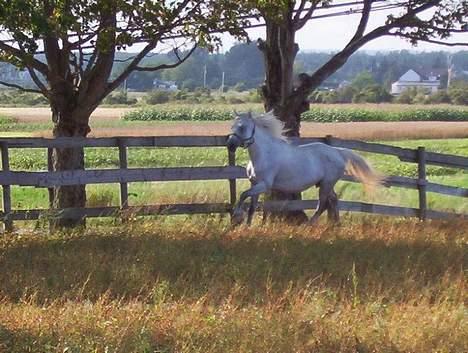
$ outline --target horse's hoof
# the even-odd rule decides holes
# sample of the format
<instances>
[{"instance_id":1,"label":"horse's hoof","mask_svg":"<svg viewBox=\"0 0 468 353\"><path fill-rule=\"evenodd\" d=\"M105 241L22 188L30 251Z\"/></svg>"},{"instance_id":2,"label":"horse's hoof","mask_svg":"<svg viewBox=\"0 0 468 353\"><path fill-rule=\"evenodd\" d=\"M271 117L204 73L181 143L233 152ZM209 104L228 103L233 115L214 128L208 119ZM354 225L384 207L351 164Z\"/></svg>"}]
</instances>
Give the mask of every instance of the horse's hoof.
<instances>
[{"instance_id":1,"label":"horse's hoof","mask_svg":"<svg viewBox=\"0 0 468 353\"><path fill-rule=\"evenodd\" d=\"M244 222L245 217L245 213L244 211L240 209L235 209L231 217L231 224L235 226L238 225L239 225Z\"/></svg>"}]
</instances>

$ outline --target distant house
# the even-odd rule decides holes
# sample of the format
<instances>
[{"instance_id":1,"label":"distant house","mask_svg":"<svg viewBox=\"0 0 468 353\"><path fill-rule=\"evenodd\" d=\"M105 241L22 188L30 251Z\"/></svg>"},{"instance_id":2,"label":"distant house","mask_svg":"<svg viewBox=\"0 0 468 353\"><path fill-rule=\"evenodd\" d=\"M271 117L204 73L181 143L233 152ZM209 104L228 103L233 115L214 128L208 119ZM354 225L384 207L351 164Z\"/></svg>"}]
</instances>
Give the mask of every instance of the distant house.
<instances>
[{"instance_id":1,"label":"distant house","mask_svg":"<svg viewBox=\"0 0 468 353\"><path fill-rule=\"evenodd\" d=\"M153 88L156 89L164 90L169 91L176 91L178 90L178 86L176 85L175 81L164 81L156 78L156 79L153 80Z\"/></svg>"},{"instance_id":2,"label":"distant house","mask_svg":"<svg viewBox=\"0 0 468 353\"><path fill-rule=\"evenodd\" d=\"M338 86L339 89L342 89L351 85L351 82L347 80L344 80L340 82Z\"/></svg>"},{"instance_id":3,"label":"distant house","mask_svg":"<svg viewBox=\"0 0 468 353\"><path fill-rule=\"evenodd\" d=\"M440 76L437 76L431 73L427 77L419 73L414 70L410 69L395 82L392 85L391 94L396 95L400 95L403 91L414 88L426 90L427 94L432 94L438 91L440 86Z\"/></svg>"}]
</instances>

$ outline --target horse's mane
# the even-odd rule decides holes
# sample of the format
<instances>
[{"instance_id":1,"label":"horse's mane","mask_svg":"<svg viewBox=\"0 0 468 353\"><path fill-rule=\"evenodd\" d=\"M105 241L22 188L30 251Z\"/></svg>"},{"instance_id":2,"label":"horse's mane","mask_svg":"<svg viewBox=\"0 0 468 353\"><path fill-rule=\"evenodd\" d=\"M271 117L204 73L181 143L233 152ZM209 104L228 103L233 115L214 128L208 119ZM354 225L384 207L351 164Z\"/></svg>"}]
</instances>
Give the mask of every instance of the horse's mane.
<instances>
[{"instance_id":1,"label":"horse's mane","mask_svg":"<svg viewBox=\"0 0 468 353\"><path fill-rule=\"evenodd\" d=\"M257 126L262 128L268 131L271 135L286 142L287 138L284 134L286 131L283 122L278 119L274 114L273 111L269 111L269 112L262 114L254 116L253 119L256 125Z\"/></svg>"}]
</instances>

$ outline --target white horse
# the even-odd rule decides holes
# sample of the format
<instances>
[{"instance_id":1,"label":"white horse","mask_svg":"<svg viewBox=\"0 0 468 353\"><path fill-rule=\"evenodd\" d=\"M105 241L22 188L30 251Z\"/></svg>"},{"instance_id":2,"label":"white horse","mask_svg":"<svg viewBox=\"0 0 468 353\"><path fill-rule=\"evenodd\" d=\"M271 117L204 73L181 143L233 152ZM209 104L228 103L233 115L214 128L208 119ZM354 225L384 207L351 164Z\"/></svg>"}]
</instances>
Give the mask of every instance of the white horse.
<instances>
[{"instance_id":1,"label":"white horse","mask_svg":"<svg viewBox=\"0 0 468 353\"><path fill-rule=\"evenodd\" d=\"M333 187L345 173L354 176L366 186L373 186L380 183L381 178L362 157L350 150L342 148L337 148L321 143L312 143L297 146L289 143L284 135L284 124L274 116L272 112L253 117L250 112L242 114L237 113L232 126L232 132L227 139L227 146L230 151L234 151L239 147L247 148L250 158L247 168L247 175L251 183L251 188L243 192L233 213L233 220L241 220L243 215L242 206L247 198L251 197L251 202L246 223L250 224L258 202L259 195L273 190L290 193L302 192L312 186L317 186L319 190L319 198L317 208L309 223L314 223L327 208L331 211L331 220L339 222L339 215L337 205L338 199Z\"/></svg>"}]
</instances>

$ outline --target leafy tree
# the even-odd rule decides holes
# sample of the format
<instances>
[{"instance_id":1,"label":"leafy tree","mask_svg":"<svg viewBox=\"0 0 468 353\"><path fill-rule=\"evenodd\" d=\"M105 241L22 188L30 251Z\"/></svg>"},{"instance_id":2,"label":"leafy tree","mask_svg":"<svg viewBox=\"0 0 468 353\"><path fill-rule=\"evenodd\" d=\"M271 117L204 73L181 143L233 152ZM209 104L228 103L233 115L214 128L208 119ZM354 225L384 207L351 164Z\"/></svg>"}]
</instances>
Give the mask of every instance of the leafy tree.
<instances>
[{"instance_id":1,"label":"leafy tree","mask_svg":"<svg viewBox=\"0 0 468 353\"><path fill-rule=\"evenodd\" d=\"M309 109L308 96L328 78L346 63L355 52L371 41L384 36L398 36L408 39L412 44L422 41L445 44L451 33L465 31L468 18L468 1L425 0L393 1L361 0L354 10L362 15L350 40L343 48L328 59L314 73L299 73L299 84L293 85L294 62L300 46L295 43L296 33L308 22L312 20L317 9L322 8L335 9L339 12L344 5L347 12L353 4L329 0L284 0L280 1L264 0L246 1L252 12L264 20L266 28L266 39L258 41L258 46L264 55L266 76L265 83L262 88L265 110L274 110L277 116L284 122L290 136L299 136L301 114ZM385 22L372 29L367 27L373 10L382 7L395 10L394 14L388 16ZM275 198L296 198L300 195L279 195ZM428 11L433 12L432 16L426 16ZM298 217L304 218L303 214Z\"/></svg>"},{"instance_id":2,"label":"leafy tree","mask_svg":"<svg viewBox=\"0 0 468 353\"><path fill-rule=\"evenodd\" d=\"M225 84L229 86L235 86L238 82L243 82L247 88L256 88L261 84L264 78L264 65L262 56L256 47L256 46L251 43L246 43L232 46L229 51L227 51L224 57L224 61L222 64L223 71L225 71Z\"/></svg>"},{"instance_id":3,"label":"leafy tree","mask_svg":"<svg viewBox=\"0 0 468 353\"><path fill-rule=\"evenodd\" d=\"M452 33L463 32L467 29L466 25L468 18L468 1L429 0L391 1L364 0L353 4L327 0L289 0L279 1L259 0L247 2L251 8L251 12L262 18L266 26L266 40L260 40L258 44L265 57L266 80L262 90L266 110L274 109L276 113L285 123L291 136L299 136L300 114L309 108L307 98L317 87L345 64L352 54L371 41L384 36L396 36L404 38L415 44L421 41L450 45L465 44L446 42ZM328 58L312 73L303 73L299 75L299 85L293 86L293 77L294 61L299 48L295 41L296 32L303 28L306 23L314 19L317 10L324 7L343 15L343 5L346 13L351 7L362 15L353 35L344 48ZM388 16L386 20L375 28L368 28L369 19L373 16L373 11L382 8L395 10L393 14ZM426 16L429 11L433 16Z\"/></svg>"},{"instance_id":4,"label":"leafy tree","mask_svg":"<svg viewBox=\"0 0 468 353\"><path fill-rule=\"evenodd\" d=\"M362 90L370 86L375 85L375 81L371 73L366 71L359 73L356 77L355 77L351 83L351 84L354 88L358 90Z\"/></svg>"},{"instance_id":5,"label":"leafy tree","mask_svg":"<svg viewBox=\"0 0 468 353\"><path fill-rule=\"evenodd\" d=\"M215 0L189 0L167 1L125 0L0 0L0 61L7 62L27 71L38 88L31 89L9 82L0 82L1 84L31 92L39 92L46 97L52 109L53 133L54 137L85 137L90 132L89 121L90 115L103 99L126 80L132 72L152 72L177 66L184 62L195 49L197 44L212 49L220 43L219 38L210 34L225 28L238 37L244 34L244 30L237 25L246 22L238 19L236 6L230 6ZM186 38L186 44L192 43L192 48L181 54L177 45L173 51L174 62L167 62L154 66L143 65L143 59L168 38ZM60 208L85 206L86 198L84 186L55 187L54 206ZM54 150L54 170L84 169L84 151L78 147ZM116 53L137 44L141 48L124 62L119 63L119 69L113 71ZM83 222L75 219L60 219L59 226L72 226Z\"/></svg>"},{"instance_id":6,"label":"leafy tree","mask_svg":"<svg viewBox=\"0 0 468 353\"><path fill-rule=\"evenodd\" d=\"M468 83L463 81L455 81L451 86L449 90L448 89L448 93L452 102L452 103L460 105L468 105Z\"/></svg>"}]
</instances>

